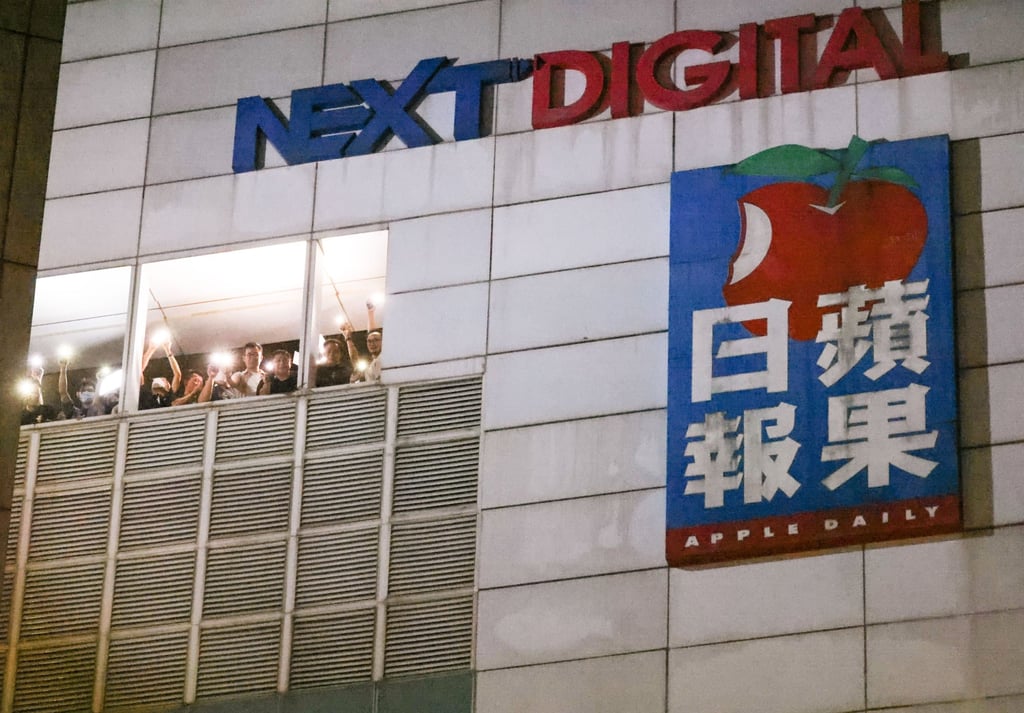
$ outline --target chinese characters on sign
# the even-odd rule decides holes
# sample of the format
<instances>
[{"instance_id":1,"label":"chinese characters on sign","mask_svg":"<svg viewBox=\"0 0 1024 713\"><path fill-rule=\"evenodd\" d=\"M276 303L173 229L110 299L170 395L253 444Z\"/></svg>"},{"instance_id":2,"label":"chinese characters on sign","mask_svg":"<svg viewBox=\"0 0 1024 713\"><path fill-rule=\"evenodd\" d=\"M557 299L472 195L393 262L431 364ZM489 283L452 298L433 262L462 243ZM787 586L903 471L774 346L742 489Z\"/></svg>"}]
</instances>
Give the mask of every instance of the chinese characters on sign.
<instances>
[{"instance_id":1,"label":"chinese characters on sign","mask_svg":"<svg viewBox=\"0 0 1024 713\"><path fill-rule=\"evenodd\" d=\"M683 172L673 175L669 344L667 555L670 565L688 565L953 531L961 528L956 442L956 415L948 181L948 140L944 137L870 145L855 136L845 151L821 151L795 146L773 148L732 167ZM791 177L806 169L808 182L774 179L773 171Z\"/></svg>"}]
</instances>

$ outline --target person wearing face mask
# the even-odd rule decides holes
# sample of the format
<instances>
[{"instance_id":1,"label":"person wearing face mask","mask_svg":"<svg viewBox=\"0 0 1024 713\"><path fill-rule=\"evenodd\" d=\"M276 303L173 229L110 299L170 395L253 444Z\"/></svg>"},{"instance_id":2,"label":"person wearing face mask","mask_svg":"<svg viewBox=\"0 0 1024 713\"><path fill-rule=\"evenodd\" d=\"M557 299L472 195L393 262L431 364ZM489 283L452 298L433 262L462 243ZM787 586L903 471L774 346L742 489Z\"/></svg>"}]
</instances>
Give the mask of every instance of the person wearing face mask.
<instances>
[{"instance_id":1,"label":"person wearing face mask","mask_svg":"<svg viewBox=\"0 0 1024 713\"><path fill-rule=\"evenodd\" d=\"M69 394L67 374L68 360L61 360L58 381L58 391L60 395L62 416L66 419L88 417L104 415L111 413L116 405L116 400L112 404L110 399L105 398L98 393L96 379L89 377L84 377L80 382L74 398Z\"/></svg>"}]
</instances>

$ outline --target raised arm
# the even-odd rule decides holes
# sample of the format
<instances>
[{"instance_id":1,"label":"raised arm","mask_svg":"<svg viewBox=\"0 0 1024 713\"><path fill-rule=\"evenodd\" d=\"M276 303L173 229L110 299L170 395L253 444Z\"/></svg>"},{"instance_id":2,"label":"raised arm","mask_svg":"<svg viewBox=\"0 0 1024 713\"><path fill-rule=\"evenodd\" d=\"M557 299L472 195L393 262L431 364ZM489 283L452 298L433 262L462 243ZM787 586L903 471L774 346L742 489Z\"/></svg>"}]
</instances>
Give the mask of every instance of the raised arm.
<instances>
[{"instance_id":1,"label":"raised arm","mask_svg":"<svg viewBox=\"0 0 1024 713\"><path fill-rule=\"evenodd\" d=\"M164 347L173 376L171 384L171 393L176 394L180 386L182 374L180 367L172 351L172 347L169 341Z\"/></svg>"},{"instance_id":2,"label":"raised arm","mask_svg":"<svg viewBox=\"0 0 1024 713\"><path fill-rule=\"evenodd\" d=\"M212 395L212 391L215 379L219 372L218 367L211 365L207 367L207 378L198 396L198 402L203 403L211 401Z\"/></svg>"},{"instance_id":3,"label":"raised arm","mask_svg":"<svg viewBox=\"0 0 1024 713\"><path fill-rule=\"evenodd\" d=\"M356 363L360 357L357 349L352 338L353 328L351 324L346 322L342 327L341 330L345 340L352 368L355 369Z\"/></svg>"},{"instance_id":4,"label":"raised arm","mask_svg":"<svg viewBox=\"0 0 1024 713\"><path fill-rule=\"evenodd\" d=\"M149 343L147 346L142 358L140 373L140 386L145 386L145 372L153 355L158 347L158 345Z\"/></svg>"}]
</instances>

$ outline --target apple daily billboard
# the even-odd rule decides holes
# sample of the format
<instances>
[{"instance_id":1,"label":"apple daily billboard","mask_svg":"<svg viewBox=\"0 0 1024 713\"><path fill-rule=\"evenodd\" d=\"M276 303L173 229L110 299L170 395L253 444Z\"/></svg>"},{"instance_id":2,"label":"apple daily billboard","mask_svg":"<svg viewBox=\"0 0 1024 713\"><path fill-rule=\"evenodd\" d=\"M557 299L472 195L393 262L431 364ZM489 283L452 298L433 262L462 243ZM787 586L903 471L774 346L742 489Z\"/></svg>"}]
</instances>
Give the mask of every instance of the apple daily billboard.
<instances>
[{"instance_id":1,"label":"apple daily billboard","mask_svg":"<svg viewBox=\"0 0 1024 713\"><path fill-rule=\"evenodd\" d=\"M870 143L853 136L846 149L820 150L794 145L774 147L734 165L675 173L671 185L671 220L668 395L667 561L682 566L957 531L962 528L957 453L957 423L949 195L948 137Z\"/></svg>"}]
</instances>

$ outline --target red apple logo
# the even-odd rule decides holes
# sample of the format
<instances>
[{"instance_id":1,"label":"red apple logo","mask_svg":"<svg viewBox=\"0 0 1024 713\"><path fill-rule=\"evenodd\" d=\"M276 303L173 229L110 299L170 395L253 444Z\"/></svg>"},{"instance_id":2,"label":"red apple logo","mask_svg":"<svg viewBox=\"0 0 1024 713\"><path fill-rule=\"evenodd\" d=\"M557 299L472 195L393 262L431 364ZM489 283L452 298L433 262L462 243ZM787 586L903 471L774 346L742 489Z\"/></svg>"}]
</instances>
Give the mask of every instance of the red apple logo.
<instances>
[{"instance_id":1,"label":"red apple logo","mask_svg":"<svg viewBox=\"0 0 1024 713\"><path fill-rule=\"evenodd\" d=\"M912 178L898 168L886 167L856 168L870 145L855 135L844 152L826 152L793 145L777 147L755 155L736 165L734 172L750 175L779 175L791 178L837 173L837 178L830 191L813 183L790 181L772 184L753 190L739 199L742 226L741 241L731 261L729 279L722 292L728 305L762 302L773 297L790 301L789 334L795 340L813 340L821 327L824 309L817 306L819 295L845 291L852 286L881 287L885 281L906 279L919 259L927 237L927 216L922 203L904 186L916 186ZM763 320L744 323L753 334L764 335L767 327Z\"/></svg>"}]
</instances>

